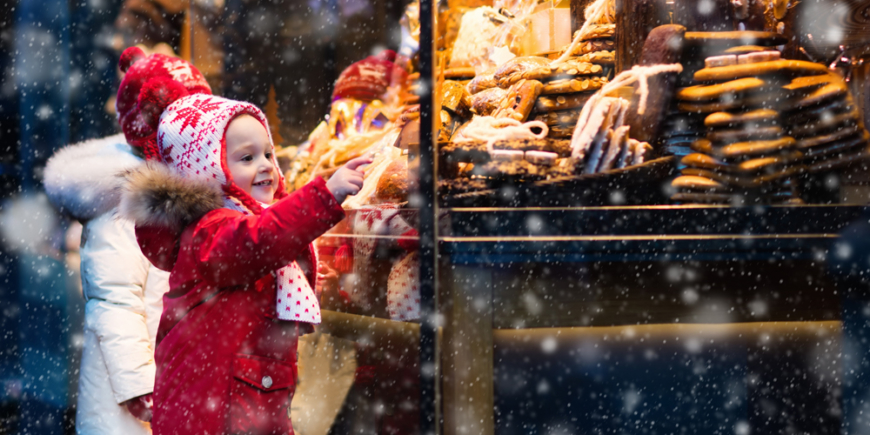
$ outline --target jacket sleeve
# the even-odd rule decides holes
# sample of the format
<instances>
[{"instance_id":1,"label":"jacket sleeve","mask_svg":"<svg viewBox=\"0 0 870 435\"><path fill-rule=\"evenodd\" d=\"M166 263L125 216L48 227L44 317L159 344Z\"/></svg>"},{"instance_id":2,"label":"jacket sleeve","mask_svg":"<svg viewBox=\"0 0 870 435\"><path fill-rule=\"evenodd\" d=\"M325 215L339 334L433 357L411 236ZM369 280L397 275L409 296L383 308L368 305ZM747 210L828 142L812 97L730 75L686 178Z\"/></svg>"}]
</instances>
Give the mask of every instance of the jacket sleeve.
<instances>
[{"instance_id":1,"label":"jacket sleeve","mask_svg":"<svg viewBox=\"0 0 870 435\"><path fill-rule=\"evenodd\" d=\"M86 299L85 326L96 334L101 352L104 358L115 401L119 403L153 391L156 369L146 321L144 294L144 288L148 275L149 263L141 253L135 238L133 222L118 219L109 211L86 224L86 239L81 251L81 262L83 289Z\"/></svg>"},{"instance_id":2,"label":"jacket sleeve","mask_svg":"<svg viewBox=\"0 0 870 435\"><path fill-rule=\"evenodd\" d=\"M193 235L193 246L200 271L204 278L223 287L249 284L292 261L305 251L310 243L344 218L344 211L326 187L323 179L317 179L269 207L259 216L251 216L219 210L210 213L199 221Z\"/></svg>"}]
</instances>

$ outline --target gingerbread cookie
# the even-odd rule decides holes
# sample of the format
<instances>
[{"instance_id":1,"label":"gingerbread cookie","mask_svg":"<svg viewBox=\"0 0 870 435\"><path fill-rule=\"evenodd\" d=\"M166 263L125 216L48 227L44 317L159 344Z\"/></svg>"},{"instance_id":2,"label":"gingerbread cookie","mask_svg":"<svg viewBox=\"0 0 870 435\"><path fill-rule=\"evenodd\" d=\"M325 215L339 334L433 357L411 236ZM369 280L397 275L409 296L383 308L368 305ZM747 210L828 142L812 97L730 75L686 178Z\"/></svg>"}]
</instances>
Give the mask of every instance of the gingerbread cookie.
<instances>
[{"instance_id":1,"label":"gingerbread cookie","mask_svg":"<svg viewBox=\"0 0 870 435\"><path fill-rule=\"evenodd\" d=\"M783 86L784 89L795 92L809 92L836 81L836 76L829 73L824 74L804 76L794 78L787 84Z\"/></svg>"},{"instance_id":2,"label":"gingerbread cookie","mask_svg":"<svg viewBox=\"0 0 870 435\"><path fill-rule=\"evenodd\" d=\"M581 41L585 41L590 40L604 38L611 38L615 35L616 25L614 24L592 24L587 27L587 31L585 35L581 38ZM576 38L579 31L578 29L574 34L573 38Z\"/></svg>"},{"instance_id":3,"label":"gingerbread cookie","mask_svg":"<svg viewBox=\"0 0 870 435\"><path fill-rule=\"evenodd\" d=\"M589 77L585 78L558 80L552 81L545 84L541 93L542 95L562 94L575 93L580 92L595 91L601 89L609 80L605 77Z\"/></svg>"},{"instance_id":4,"label":"gingerbread cookie","mask_svg":"<svg viewBox=\"0 0 870 435\"><path fill-rule=\"evenodd\" d=\"M615 65L615 51L597 51L595 52L589 53L576 57L575 59L580 62L584 62L601 65Z\"/></svg>"},{"instance_id":5,"label":"gingerbread cookie","mask_svg":"<svg viewBox=\"0 0 870 435\"><path fill-rule=\"evenodd\" d=\"M805 95L790 99L783 102L782 106L784 111L797 111L817 105L828 103L835 100L844 99L848 96L848 88L844 81L838 80L827 84Z\"/></svg>"},{"instance_id":6,"label":"gingerbread cookie","mask_svg":"<svg viewBox=\"0 0 870 435\"><path fill-rule=\"evenodd\" d=\"M499 107L492 115L497 118L510 118L519 121L525 121L533 108L535 101L541 93L543 86L540 82L533 80L522 80L512 85L505 98L501 103Z\"/></svg>"},{"instance_id":7,"label":"gingerbread cookie","mask_svg":"<svg viewBox=\"0 0 870 435\"><path fill-rule=\"evenodd\" d=\"M704 125L711 128L721 128L734 127L745 124L769 125L778 123L779 115L777 111L770 109L756 109L746 112L739 112L735 113L725 112L716 112L709 115L704 119Z\"/></svg>"},{"instance_id":8,"label":"gingerbread cookie","mask_svg":"<svg viewBox=\"0 0 870 435\"><path fill-rule=\"evenodd\" d=\"M793 151L776 155L750 159L739 163L735 165L728 166L732 171L747 173L770 172L779 170L783 168L801 161L804 157L803 153L799 151Z\"/></svg>"},{"instance_id":9,"label":"gingerbread cookie","mask_svg":"<svg viewBox=\"0 0 870 435\"><path fill-rule=\"evenodd\" d=\"M682 175L672 180L672 186L677 189L700 190L711 192L726 192L731 190L722 183L706 177L692 175L682 176Z\"/></svg>"},{"instance_id":10,"label":"gingerbread cookie","mask_svg":"<svg viewBox=\"0 0 870 435\"><path fill-rule=\"evenodd\" d=\"M684 156L680 161L681 164L691 168L698 168L712 170L718 170L723 171L728 170L729 165L707 154L695 152Z\"/></svg>"},{"instance_id":11,"label":"gingerbread cookie","mask_svg":"<svg viewBox=\"0 0 870 435\"><path fill-rule=\"evenodd\" d=\"M545 122L548 126L567 126L571 127L575 126L581 110L573 110L559 111L557 112L541 113L534 115L534 120Z\"/></svg>"},{"instance_id":12,"label":"gingerbread cookie","mask_svg":"<svg viewBox=\"0 0 870 435\"><path fill-rule=\"evenodd\" d=\"M763 80L753 77L748 77L712 85L701 85L684 88L678 91L676 95L679 100L691 102L704 102L717 101L723 99L734 99L736 95L741 95L748 92L756 92L764 88L767 83Z\"/></svg>"},{"instance_id":13,"label":"gingerbread cookie","mask_svg":"<svg viewBox=\"0 0 870 435\"><path fill-rule=\"evenodd\" d=\"M741 188L745 189L750 188L754 189L762 187L768 184L785 178L792 177L802 172L803 168L799 166L790 166L779 171L760 175L743 175L692 168L688 168L682 171L682 175L687 176L696 176L709 179L723 184L728 186Z\"/></svg>"},{"instance_id":14,"label":"gingerbread cookie","mask_svg":"<svg viewBox=\"0 0 870 435\"><path fill-rule=\"evenodd\" d=\"M678 109L684 112L702 114L710 114L715 112L737 110L741 111L756 108L768 108L778 104L779 96L775 91L770 93L754 94L749 94L745 96L736 96L732 98L723 98L719 101L711 102L682 102L678 103Z\"/></svg>"},{"instance_id":15,"label":"gingerbread cookie","mask_svg":"<svg viewBox=\"0 0 870 435\"><path fill-rule=\"evenodd\" d=\"M725 159L742 159L750 157L767 155L791 150L794 146L796 142L794 138L786 136L782 138L773 140L760 140L734 143L720 147L713 147L713 155Z\"/></svg>"},{"instance_id":16,"label":"gingerbread cookie","mask_svg":"<svg viewBox=\"0 0 870 435\"><path fill-rule=\"evenodd\" d=\"M615 41L608 39L595 39L593 40L583 41L577 45L572 53L572 55L578 56L601 51L613 51L615 48ZM564 47L562 51L563 52L569 47Z\"/></svg>"},{"instance_id":17,"label":"gingerbread cookie","mask_svg":"<svg viewBox=\"0 0 870 435\"><path fill-rule=\"evenodd\" d=\"M570 58L556 67L551 67L548 59L536 56L516 57L507 62L494 73L494 77L499 87L506 88L522 79L548 81L562 79L570 79L599 74L603 72L603 66L586 62L580 62Z\"/></svg>"},{"instance_id":18,"label":"gingerbread cookie","mask_svg":"<svg viewBox=\"0 0 870 435\"><path fill-rule=\"evenodd\" d=\"M474 94L471 98L472 108L475 113L482 116L489 116L497 110L499 109L501 103L507 96L508 91L497 87L493 87Z\"/></svg>"},{"instance_id":19,"label":"gingerbread cookie","mask_svg":"<svg viewBox=\"0 0 870 435\"><path fill-rule=\"evenodd\" d=\"M694 74L694 79L699 82L722 81L738 79L738 78L763 76L776 74L786 76L796 76L815 75L827 73L828 69L823 65L812 62L796 60L781 60L772 61L749 64L741 64L735 65L701 69Z\"/></svg>"},{"instance_id":20,"label":"gingerbread cookie","mask_svg":"<svg viewBox=\"0 0 870 435\"><path fill-rule=\"evenodd\" d=\"M551 126L548 134L548 138L556 139L560 139L571 138L573 134L574 126L567 127L559 126Z\"/></svg>"},{"instance_id":21,"label":"gingerbread cookie","mask_svg":"<svg viewBox=\"0 0 870 435\"><path fill-rule=\"evenodd\" d=\"M572 109L581 109L594 93L592 92L582 92L580 93L542 95L537 98L534 108L535 112L542 113L561 111Z\"/></svg>"},{"instance_id":22,"label":"gingerbread cookie","mask_svg":"<svg viewBox=\"0 0 870 435\"><path fill-rule=\"evenodd\" d=\"M772 50L772 47L767 47L756 45L741 45L726 49L724 52L725 54L734 55L740 55L750 53L768 51ZM735 58L735 64L737 63Z\"/></svg>"}]
</instances>

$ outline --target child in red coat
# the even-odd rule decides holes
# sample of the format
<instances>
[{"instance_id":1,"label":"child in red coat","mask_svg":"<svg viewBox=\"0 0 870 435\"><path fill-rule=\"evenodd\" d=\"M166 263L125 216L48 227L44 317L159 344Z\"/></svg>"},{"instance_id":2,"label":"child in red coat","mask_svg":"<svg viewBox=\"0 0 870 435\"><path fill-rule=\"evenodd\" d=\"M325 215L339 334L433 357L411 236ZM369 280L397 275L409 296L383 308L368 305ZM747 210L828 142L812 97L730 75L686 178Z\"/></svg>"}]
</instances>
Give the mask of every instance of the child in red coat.
<instances>
[{"instance_id":1,"label":"child in red coat","mask_svg":"<svg viewBox=\"0 0 870 435\"><path fill-rule=\"evenodd\" d=\"M369 160L356 158L337 171L329 181L317 180L288 196L283 189L284 182L275 160L265 116L254 105L213 96L199 72L187 62L159 55L146 56L133 47L123 53L120 64L126 74L116 99L120 121L128 142L141 148L150 163L145 169L128 174L128 185L122 199L121 212L136 223L137 238L144 254L159 268L170 271L170 290L165 296L155 355L157 370L152 427L155 434L292 434L288 409L295 388L297 338L321 320L318 297L313 290L316 264L311 242L345 217L340 202L360 189L363 175L356 168Z\"/></svg>"}]
</instances>

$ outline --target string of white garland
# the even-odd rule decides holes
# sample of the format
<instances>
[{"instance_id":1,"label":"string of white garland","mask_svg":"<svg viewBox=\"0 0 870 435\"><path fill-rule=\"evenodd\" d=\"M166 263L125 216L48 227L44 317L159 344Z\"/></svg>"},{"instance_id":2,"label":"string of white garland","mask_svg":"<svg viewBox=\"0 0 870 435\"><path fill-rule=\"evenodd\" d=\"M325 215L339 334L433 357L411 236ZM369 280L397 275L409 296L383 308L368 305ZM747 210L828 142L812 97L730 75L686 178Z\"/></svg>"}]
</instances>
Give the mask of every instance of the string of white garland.
<instances>
[{"instance_id":1,"label":"string of white garland","mask_svg":"<svg viewBox=\"0 0 870 435\"><path fill-rule=\"evenodd\" d=\"M644 66L636 65L630 70L624 71L618 75L611 81L605 85L589 99L583 108L578 118L577 123L573 132L571 146L573 151L579 144L580 133L588 122L594 108L601 99L611 92L623 87L638 83L638 88L636 92L641 96L638 105L637 113L643 115L645 112L649 91L648 84L648 78L654 75L667 72L671 72L678 73L682 72L682 64L662 64L660 65Z\"/></svg>"},{"instance_id":2,"label":"string of white garland","mask_svg":"<svg viewBox=\"0 0 870 435\"><path fill-rule=\"evenodd\" d=\"M530 139L543 139L547 137L548 131L548 127L544 122L538 121L531 121L523 123L514 119L508 118L496 118L489 116L475 116L471 122L462 129L454 140L454 142L460 142L485 141L487 144L487 150L492 152L494 143L501 140ZM532 131L533 126L541 129L541 132L537 134Z\"/></svg>"}]
</instances>

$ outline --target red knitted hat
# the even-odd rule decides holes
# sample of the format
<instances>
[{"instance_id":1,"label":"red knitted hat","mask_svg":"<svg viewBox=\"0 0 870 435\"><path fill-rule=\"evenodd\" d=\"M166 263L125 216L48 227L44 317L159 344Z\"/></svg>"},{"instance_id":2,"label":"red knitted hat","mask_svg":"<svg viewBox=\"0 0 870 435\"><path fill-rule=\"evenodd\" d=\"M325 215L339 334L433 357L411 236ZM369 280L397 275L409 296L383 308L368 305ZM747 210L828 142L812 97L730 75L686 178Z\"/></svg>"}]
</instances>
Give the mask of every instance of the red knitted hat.
<instances>
[{"instance_id":1,"label":"red knitted hat","mask_svg":"<svg viewBox=\"0 0 870 435\"><path fill-rule=\"evenodd\" d=\"M159 118L165 108L174 101L182 97L193 94L211 94L211 89L202 74L191 64L185 60L160 54L155 54L146 57L143 51L137 47L129 47L122 53L119 63L120 70L126 73L119 87L116 104L119 121L128 143L141 148L146 151L146 158L156 158L148 152L157 148L154 146Z\"/></svg>"},{"instance_id":2,"label":"red knitted hat","mask_svg":"<svg viewBox=\"0 0 870 435\"><path fill-rule=\"evenodd\" d=\"M350 98L367 101L378 99L385 93L390 85L403 82L407 78L407 73L403 68L396 64L396 53L391 50L386 50L375 56L371 56L355 63L344 70L336 81L333 94L333 100L341 98Z\"/></svg>"}]
</instances>

